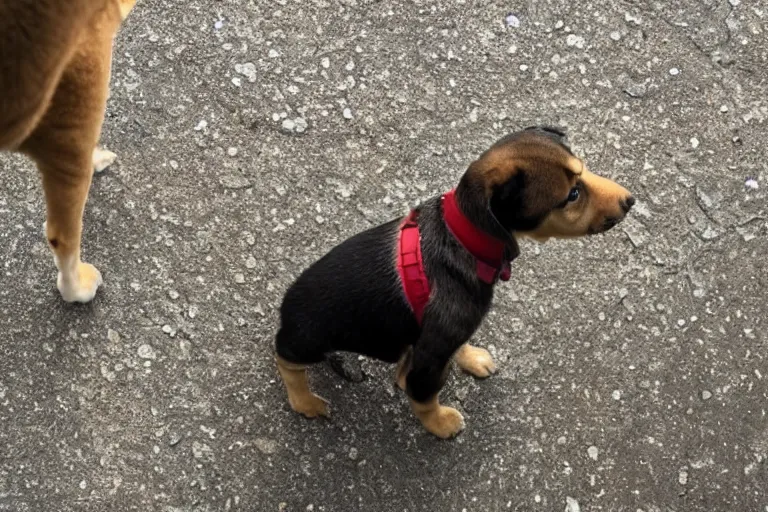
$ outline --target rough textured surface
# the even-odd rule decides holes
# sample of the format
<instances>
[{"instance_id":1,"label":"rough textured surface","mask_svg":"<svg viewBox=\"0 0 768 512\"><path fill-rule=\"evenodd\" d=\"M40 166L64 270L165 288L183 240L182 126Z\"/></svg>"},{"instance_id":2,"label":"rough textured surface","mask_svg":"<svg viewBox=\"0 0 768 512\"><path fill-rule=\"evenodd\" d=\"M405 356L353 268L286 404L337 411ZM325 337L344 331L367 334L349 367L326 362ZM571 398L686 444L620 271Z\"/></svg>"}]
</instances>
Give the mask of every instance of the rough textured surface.
<instances>
[{"instance_id":1,"label":"rough textured surface","mask_svg":"<svg viewBox=\"0 0 768 512\"><path fill-rule=\"evenodd\" d=\"M118 38L104 142L120 159L94 182L86 218L85 255L104 272L105 287L88 307L65 306L56 294L54 269L41 233L44 203L30 163L2 154L0 258L0 510L19 511L484 511L768 511L768 340L765 322L768 297L767 125L768 9L758 1L659 2L467 1L280 0L275 2L141 0ZM502 134L539 122L566 125L575 149L595 171L623 182L639 197L630 219L608 235L581 241L525 244L510 282L499 287L495 307L475 340L495 355L501 372L483 383L454 372L442 396L466 414L467 430L454 442L437 441L422 430L391 383L393 368L365 360L363 383L343 382L325 366L313 372L314 387L332 403L333 421L307 421L290 413L270 355L277 308L283 292L299 271L347 235L405 213L409 205L452 187L472 158Z\"/></svg>"}]
</instances>

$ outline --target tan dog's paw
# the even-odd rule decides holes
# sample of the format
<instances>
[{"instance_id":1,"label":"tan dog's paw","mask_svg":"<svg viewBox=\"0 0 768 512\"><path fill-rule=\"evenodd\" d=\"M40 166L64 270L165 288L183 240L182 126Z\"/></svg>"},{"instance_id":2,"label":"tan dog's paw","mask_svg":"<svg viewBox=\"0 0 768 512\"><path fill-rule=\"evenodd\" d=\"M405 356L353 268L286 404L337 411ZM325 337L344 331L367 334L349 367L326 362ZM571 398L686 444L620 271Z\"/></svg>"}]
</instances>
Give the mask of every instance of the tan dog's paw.
<instances>
[{"instance_id":1,"label":"tan dog's paw","mask_svg":"<svg viewBox=\"0 0 768 512\"><path fill-rule=\"evenodd\" d=\"M328 418L330 414L328 410L328 402L320 397L312 393L310 393L299 398L291 399L289 396L289 402L293 410L303 415L308 418L314 418L321 416Z\"/></svg>"},{"instance_id":2,"label":"tan dog's paw","mask_svg":"<svg viewBox=\"0 0 768 512\"><path fill-rule=\"evenodd\" d=\"M466 372L478 378L486 378L495 373L497 369L490 353L485 349L465 344L456 352L455 359L460 368Z\"/></svg>"},{"instance_id":3,"label":"tan dog's paw","mask_svg":"<svg viewBox=\"0 0 768 512\"><path fill-rule=\"evenodd\" d=\"M443 439L447 439L457 436L465 427L465 422L461 413L457 410L453 408L445 406L438 406L438 408L420 417L421 421L427 431Z\"/></svg>"},{"instance_id":4,"label":"tan dog's paw","mask_svg":"<svg viewBox=\"0 0 768 512\"><path fill-rule=\"evenodd\" d=\"M92 265L80 262L72 275L67 275L67 273L60 271L58 275L57 286L63 299L67 302L74 302L87 303L93 299L98 288L103 283L101 273Z\"/></svg>"},{"instance_id":5,"label":"tan dog's paw","mask_svg":"<svg viewBox=\"0 0 768 512\"><path fill-rule=\"evenodd\" d=\"M106 169L116 161L117 155L113 152L98 148L96 148L93 153L93 158L92 158L94 170L96 173L100 173Z\"/></svg>"}]
</instances>

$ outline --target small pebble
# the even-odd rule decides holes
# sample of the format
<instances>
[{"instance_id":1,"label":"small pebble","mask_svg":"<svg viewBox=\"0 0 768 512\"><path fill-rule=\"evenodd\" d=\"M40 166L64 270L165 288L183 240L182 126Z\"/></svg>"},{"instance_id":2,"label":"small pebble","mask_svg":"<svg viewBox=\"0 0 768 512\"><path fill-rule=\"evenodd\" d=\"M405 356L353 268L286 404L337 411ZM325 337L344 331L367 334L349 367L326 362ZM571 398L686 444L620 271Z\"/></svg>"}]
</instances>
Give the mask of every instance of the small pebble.
<instances>
[{"instance_id":1,"label":"small pebble","mask_svg":"<svg viewBox=\"0 0 768 512\"><path fill-rule=\"evenodd\" d=\"M707 226L707 227L700 237L705 240L713 240L719 236L719 233L714 229L710 226Z\"/></svg>"},{"instance_id":2,"label":"small pebble","mask_svg":"<svg viewBox=\"0 0 768 512\"><path fill-rule=\"evenodd\" d=\"M590 446L587 450L587 452L590 458L596 461L597 461L599 453L599 451L597 447L593 445L594 446Z\"/></svg>"},{"instance_id":3,"label":"small pebble","mask_svg":"<svg viewBox=\"0 0 768 512\"><path fill-rule=\"evenodd\" d=\"M745 187L751 190L756 190L760 187L756 179L750 177L746 179L745 183Z\"/></svg>"},{"instance_id":4,"label":"small pebble","mask_svg":"<svg viewBox=\"0 0 768 512\"><path fill-rule=\"evenodd\" d=\"M263 453L268 455L273 454L277 451L278 445L274 440L263 438L257 438L254 442L257 449Z\"/></svg>"},{"instance_id":5,"label":"small pebble","mask_svg":"<svg viewBox=\"0 0 768 512\"><path fill-rule=\"evenodd\" d=\"M577 500L573 498L569 497L566 497L566 507L565 512L581 512L580 506Z\"/></svg>"},{"instance_id":6,"label":"small pebble","mask_svg":"<svg viewBox=\"0 0 768 512\"><path fill-rule=\"evenodd\" d=\"M520 19L516 16L511 13L507 15L505 19L507 27L517 28L521 25Z\"/></svg>"},{"instance_id":7,"label":"small pebble","mask_svg":"<svg viewBox=\"0 0 768 512\"><path fill-rule=\"evenodd\" d=\"M690 140L691 147L694 149L698 148L700 144L700 142L696 137L692 137Z\"/></svg>"},{"instance_id":8,"label":"small pebble","mask_svg":"<svg viewBox=\"0 0 768 512\"><path fill-rule=\"evenodd\" d=\"M137 353L140 358L145 359L156 359L156 354L152 346L148 344L142 344L138 349Z\"/></svg>"},{"instance_id":9,"label":"small pebble","mask_svg":"<svg viewBox=\"0 0 768 512\"><path fill-rule=\"evenodd\" d=\"M305 132L308 126L306 119L302 118L296 118L294 122L295 122L295 130L297 133L301 133Z\"/></svg>"},{"instance_id":10,"label":"small pebble","mask_svg":"<svg viewBox=\"0 0 768 512\"><path fill-rule=\"evenodd\" d=\"M249 62L242 64L235 64L235 71L240 74L246 77L248 81L252 83L258 81L258 76L257 69L254 63Z\"/></svg>"},{"instance_id":11,"label":"small pebble","mask_svg":"<svg viewBox=\"0 0 768 512\"><path fill-rule=\"evenodd\" d=\"M669 70L669 74L672 76L676 76L680 74L680 70L678 68L674 67Z\"/></svg>"},{"instance_id":12,"label":"small pebble","mask_svg":"<svg viewBox=\"0 0 768 512\"><path fill-rule=\"evenodd\" d=\"M614 390L612 393L612 398L617 401L621 399L622 394L620 390Z\"/></svg>"},{"instance_id":13,"label":"small pebble","mask_svg":"<svg viewBox=\"0 0 768 512\"><path fill-rule=\"evenodd\" d=\"M353 117L353 115L351 109L347 108L346 107L343 111L343 117L346 119L352 119Z\"/></svg>"},{"instance_id":14,"label":"small pebble","mask_svg":"<svg viewBox=\"0 0 768 512\"><path fill-rule=\"evenodd\" d=\"M712 397L712 393L710 391L706 390L704 390L703 392L702 390L701 396L703 400L708 400Z\"/></svg>"},{"instance_id":15,"label":"small pebble","mask_svg":"<svg viewBox=\"0 0 768 512\"><path fill-rule=\"evenodd\" d=\"M296 126L296 125L294 121L290 119L284 119L282 122L282 127L283 131L288 132L292 132Z\"/></svg>"},{"instance_id":16,"label":"small pebble","mask_svg":"<svg viewBox=\"0 0 768 512\"><path fill-rule=\"evenodd\" d=\"M575 47L581 49L583 49L585 45L585 41L584 37L573 34L569 34L566 38L566 45L570 47Z\"/></svg>"},{"instance_id":17,"label":"small pebble","mask_svg":"<svg viewBox=\"0 0 768 512\"><path fill-rule=\"evenodd\" d=\"M242 284L245 282L245 278L243 274L241 273L237 273L234 275L234 279L237 284Z\"/></svg>"},{"instance_id":18,"label":"small pebble","mask_svg":"<svg viewBox=\"0 0 768 512\"><path fill-rule=\"evenodd\" d=\"M687 485L688 481L688 472L683 470L679 472L678 481L680 485Z\"/></svg>"}]
</instances>

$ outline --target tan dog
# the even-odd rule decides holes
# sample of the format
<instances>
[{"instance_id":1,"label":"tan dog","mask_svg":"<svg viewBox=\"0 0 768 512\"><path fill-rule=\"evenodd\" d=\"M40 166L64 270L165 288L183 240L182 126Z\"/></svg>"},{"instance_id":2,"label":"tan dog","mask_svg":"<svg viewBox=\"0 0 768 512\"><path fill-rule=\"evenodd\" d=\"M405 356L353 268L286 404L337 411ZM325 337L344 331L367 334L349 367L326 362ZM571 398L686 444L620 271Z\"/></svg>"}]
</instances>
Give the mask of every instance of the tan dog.
<instances>
[{"instance_id":1,"label":"tan dog","mask_svg":"<svg viewBox=\"0 0 768 512\"><path fill-rule=\"evenodd\" d=\"M95 148L100 135L108 92L113 38L122 22L137 0L0 0L0 150L20 151L33 159L41 173L47 208L46 235L59 271L57 285L62 297L69 302L89 302L103 279L95 267L80 260L80 245L83 213L94 169L101 170L114 160L115 154Z\"/></svg>"}]
</instances>

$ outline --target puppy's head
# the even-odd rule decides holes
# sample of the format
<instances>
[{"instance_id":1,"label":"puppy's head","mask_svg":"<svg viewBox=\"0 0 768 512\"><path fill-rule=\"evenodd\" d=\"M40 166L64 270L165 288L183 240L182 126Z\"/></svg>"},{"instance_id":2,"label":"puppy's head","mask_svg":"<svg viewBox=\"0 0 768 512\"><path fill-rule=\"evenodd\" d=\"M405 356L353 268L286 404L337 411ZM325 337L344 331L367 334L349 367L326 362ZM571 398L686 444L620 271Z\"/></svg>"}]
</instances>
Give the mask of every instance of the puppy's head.
<instances>
[{"instance_id":1,"label":"puppy's head","mask_svg":"<svg viewBox=\"0 0 768 512\"><path fill-rule=\"evenodd\" d=\"M486 215L485 227L501 229L516 236L525 236L543 241L551 237L562 238L574 237L604 232L616 225L625 217L635 201L629 191L612 181L589 172L583 162L572 154L563 131L548 127L533 127L502 138L472 163L462 179L458 194L464 206L475 212L473 216Z\"/></svg>"}]
</instances>

